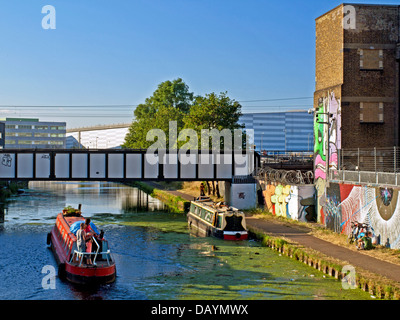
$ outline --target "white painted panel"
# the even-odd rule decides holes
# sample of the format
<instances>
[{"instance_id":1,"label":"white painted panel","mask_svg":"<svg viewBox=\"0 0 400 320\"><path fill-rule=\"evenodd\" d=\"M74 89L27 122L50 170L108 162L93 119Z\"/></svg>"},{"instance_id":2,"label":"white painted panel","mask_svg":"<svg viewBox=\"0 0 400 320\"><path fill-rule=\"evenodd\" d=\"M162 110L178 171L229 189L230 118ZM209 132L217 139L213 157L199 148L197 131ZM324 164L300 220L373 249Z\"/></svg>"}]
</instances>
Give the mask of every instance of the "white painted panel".
<instances>
[{"instance_id":1,"label":"white painted panel","mask_svg":"<svg viewBox=\"0 0 400 320\"><path fill-rule=\"evenodd\" d=\"M228 179L232 177L232 155L231 153L229 154L216 154L217 172L217 178L220 179Z\"/></svg>"},{"instance_id":2,"label":"white painted panel","mask_svg":"<svg viewBox=\"0 0 400 320\"><path fill-rule=\"evenodd\" d=\"M145 167L144 178L149 179L154 178L158 178L158 167L159 157L157 154L153 154L149 153L150 154L145 154L145 161L144 165Z\"/></svg>"},{"instance_id":3,"label":"white painted panel","mask_svg":"<svg viewBox=\"0 0 400 320\"><path fill-rule=\"evenodd\" d=\"M109 154L108 157L108 177L111 178L123 178L124 174L124 155L122 154Z\"/></svg>"},{"instance_id":4,"label":"white painted panel","mask_svg":"<svg viewBox=\"0 0 400 320\"><path fill-rule=\"evenodd\" d=\"M141 154L127 154L126 157L126 177L129 178L142 178L142 171Z\"/></svg>"},{"instance_id":5,"label":"white painted panel","mask_svg":"<svg viewBox=\"0 0 400 320\"><path fill-rule=\"evenodd\" d=\"M3 178L15 178L15 154L2 153L0 157L0 177Z\"/></svg>"},{"instance_id":6,"label":"white painted panel","mask_svg":"<svg viewBox=\"0 0 400 320\"><path fill-rule=\"evenodd\" d=\"M39 153L37 154L36 155L36 178L49 178L50 174L50 154L46 153Z\"/></svg>"},{"instance_id":7,"label":"white painted panel","mask_svg":"<svg viewBox=\"0 0 400 320\"><path fill-rule=\"evenodd\" d=\"M235 176L248 175L250 174L248 162L248 156L245 154L235 154L234 158L235 172L234 171Z\"/></svg>"},{"instance_id":8,"label":"white painted panel","mask_svg":"<svg viewBox=\"0 0 400 320\"><path fill-rule=\"evenodd\" d=\"M196 178L196 172L197 154L180 154L179 157L181 169L180 175L182 179L192 179Z\"/></svg>"},{"instance_id":9,"label":"white painted panel","mask_svg":"<svg viewBox=\"0 0 400 320\"><path fill-rule=\"evenodd\" d=\"M168 154L164 154L163 158L164 170L164 178L171 179L177 178L178 176L178 154L176 153L172 153Z\"/></svg>"},{"instance_id":10,"label":"white painted panel","mask_svg":"<svg viewBox=\"0 0 400 320\"><path fill-rule=\"evenodd\" d=\"M72 156L72 178L87 178L88 174L88 156L87 154L73 153Z\"/></svg>"},{"instance_id":11,"label":"white painted panel","mask_svg":"<svg viewBox=\"0 0 400 320\"><path fill-rule=\"evenodd\" d=\"M69 178L69 154L67 154L57 153L55 156L55 174L56 178Z\"/></svg>"},{"instance_id":12,"label":"white painted panel","mask_svg":"<svg viewBox=\"0 0 400 320\"><path fill-rule=\"evenodd\" d=\"M90 178L105 178L105 167L106 159L105 161L106 155L104 154L90 154Z\"/></svg>"},{"instance_id":13,"label":"white painted panel","mask_svg":"<svg viewBox=\"0 0 400 320\"><path fill-rule=\"evenodd\" d=\"M199 158L199 177L201 178L208 179L212 179L214 176L214 158L212 154L204 154L200 153Z\"/></svg>"},{"instance_id":14,"label":"white painted panel","mask_svg":"<svg viewBox=\"0 0 400 320\"><path fill-rule=\"evenodd\" d=\"M20 153L22 154L18 154L17 174L18 179L19 178L32 178L33 176L33 154L28 154Z\"/></svg>"}]
</instances>

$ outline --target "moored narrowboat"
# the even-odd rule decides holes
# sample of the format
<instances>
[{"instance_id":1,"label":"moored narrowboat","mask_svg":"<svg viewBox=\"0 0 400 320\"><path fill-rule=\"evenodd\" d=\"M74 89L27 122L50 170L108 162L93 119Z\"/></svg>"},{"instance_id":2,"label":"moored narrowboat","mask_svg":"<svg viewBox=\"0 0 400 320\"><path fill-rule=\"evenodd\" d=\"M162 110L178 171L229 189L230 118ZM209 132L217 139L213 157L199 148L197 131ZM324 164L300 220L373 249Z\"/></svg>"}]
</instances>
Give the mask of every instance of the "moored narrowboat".
<instances>
[{"instance_id":1,"label":"moored narrowboat","mask_svg":"<svg viewBox=\"0 0 400 320\"><path fill-rule=\"evenodd\" d=\"M214 236L226 240L248 240L248 235L244 213L235 208L227 206L223 203L215 203L208 197L203 196L196 199L195 201L191 201L190 209L188 213L188 222L189 228L193 234L201 236Z\"/></svg>"},{"instance_id":2,"label":"moored narrowboat","mask_svg":"<svg viewBox=\"0 0 400 320\"><path fill-rule=\"evenodd\" d=\"M85 223L85 219L80 212L73 214L60 213L57 215L56 222L50 233L48 235L47 244L50 245L58 265L60 277L64 278L73 283L82 284L101 284L114 282L116 278L116 269L115 262L108 247L108 242L104 237L103 232L97 233L92 236L91 250L87 250L83 252L78 251L76 241L77 239L73 231L79 229L77 228L81 223ZM96 231L98 230L92 222L91 227Z\"/></svg>"}]
</instances>

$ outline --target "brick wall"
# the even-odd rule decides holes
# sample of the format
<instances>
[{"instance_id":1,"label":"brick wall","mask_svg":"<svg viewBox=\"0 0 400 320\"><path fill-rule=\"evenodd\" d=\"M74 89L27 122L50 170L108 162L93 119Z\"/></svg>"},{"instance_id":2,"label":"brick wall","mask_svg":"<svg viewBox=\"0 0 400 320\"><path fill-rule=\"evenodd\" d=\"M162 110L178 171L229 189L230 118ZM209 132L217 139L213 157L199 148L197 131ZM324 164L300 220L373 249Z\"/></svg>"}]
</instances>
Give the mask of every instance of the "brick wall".
<instances>
[{"instance_id":1,"label":"brick wall","mask_svg":"<svg viewBox=\"0 0 400 320\"><path fill-rule=\"evenodd\" d=\"M354 5L356 12L356 29L342 29L343 4L316 19L316 90L314 94L314 106L316 106L319 97L326 96L328 91L334 90L336 98L341 98L342 106L342 148L390 147L399 144L399 64L396 60L396 46L399 41L400 27L399 18L400 6ZM360 102L379 105L383 103L383 123L364 123L360 121ZM364 61L360 65L360 60Z\"/></svg>"}]
</instances>

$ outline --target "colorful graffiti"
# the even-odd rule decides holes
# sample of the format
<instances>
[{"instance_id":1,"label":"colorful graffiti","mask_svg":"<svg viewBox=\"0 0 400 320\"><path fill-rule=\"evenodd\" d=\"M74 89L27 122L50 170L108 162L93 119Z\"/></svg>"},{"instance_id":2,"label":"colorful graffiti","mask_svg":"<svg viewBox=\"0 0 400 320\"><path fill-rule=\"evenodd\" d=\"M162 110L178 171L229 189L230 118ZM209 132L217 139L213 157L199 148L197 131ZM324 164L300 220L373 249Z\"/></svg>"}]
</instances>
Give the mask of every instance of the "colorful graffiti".
<instances>
[{"instance_id":1,"label":"colorful graffiti","mask_svg":"<svg viewBox=\"0 0 400 320\"><path fill-rule=\"evenodd\" d=\"M286 217L294 220L307 221L316 221L315 212L315 200L314 198L315 190L313 185L283 185L279 183L270 183L265 186L263 193L266 209L274 215Z\"/></svg>"},{"instance_id":2,"label":"colorful graffiti","mask_svg":"<svg viewBox=\"0 0 400 320\"><path fill-rule=\"evenodd\" d=\"M315 173L314 175L315 179L320 179L318 178L326 179L326 159L327 153L326 155L325 129L326 125L324 124L325 116L325 112L326 108L324 99L320 99L317 111L316 111L314 123L314 134L315 140L314 147L315 161L314 165L315 169Z\"/></svg>"},{"instance_id":3,"label":"colorful graffiti","mask_svg":"<svg viewBox=\"0 0 400 320\"><path fill-rule=\"evenodd\" d=\"M380 244L396 249L400 249L400 208L399 193L400 189L381 187L357 186L346 184L331 183L327 189L326 200L323 206L323 219L327 227L337 232L348 234L351 232L351 222L354 221L368 223L371 227L373 234L380 239Z\"/></svg>"},{"instance_id":4,"label":"colorful graffiti","mask_svg":"<svg viewBox=\"0 0 400 320\"><path fill-rule=\"evenodd\" d=\"M336 172L338 168L338 151L341 147L341 105L340 101L336 99L334 93L330 92L327 96L319 99L314 119L314 133L315 137L314 144L314 172L317 201L318 222L327 224L325 223L335 224L332 219L329 211L328 214L324 213L323 208L330 200L326 199L326 186L328 171L332 170Z\"/></svg>"},{"instance_id":5,"label":"colorful graffiti","mask_svg":"<svg viewBox=\"0 0 400 320\"><path fill-rule=\"evenodd\" d=\"M334 93L332 92L329 99L329 116L328 120L329 124L329 170L337 171L338 167L338 150L341 149L341 106L339 101L335 97Z\"/></svg>"}]
</instances>

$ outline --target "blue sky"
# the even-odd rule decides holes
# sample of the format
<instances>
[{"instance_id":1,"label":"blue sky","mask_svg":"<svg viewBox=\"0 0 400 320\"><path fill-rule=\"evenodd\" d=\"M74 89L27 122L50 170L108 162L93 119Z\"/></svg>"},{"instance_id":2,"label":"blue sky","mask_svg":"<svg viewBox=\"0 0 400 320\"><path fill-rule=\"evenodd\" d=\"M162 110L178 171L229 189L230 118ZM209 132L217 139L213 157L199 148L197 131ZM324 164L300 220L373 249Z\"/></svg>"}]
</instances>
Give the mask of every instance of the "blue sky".
<instances>
[{"instance_id":1,"label":"blue sky","mask_svg":"<svg viewBox=\"0 0 400 320\"><path fill-rule=\"evenodd\" d=\"M97 124L131 122L133 106L141 103L154 91L160 82L181 77L195 94L227 91L231 98L242 102L244 112L256 111L266 112L274 109L270 106L309 109L312 99L248 102L244 101L312 97L314 89L315 69L315 18L340 4L340 1L322 0L297 1L237 0L80 0L2 0L0 18L0 116L37 117L48 120L66 120L68 127ZM56 30L46 30L42 29L42 7L49 4L56 8ZM362 3L372 3L399 4L399 1L374 1L362 1ZM55 106L52 108L23 108L14 106ZM119 107L93 107L96 106L122 105ZM67 106L87 106L79 108L72 108Z\"/></svg>"}]
</instances>

